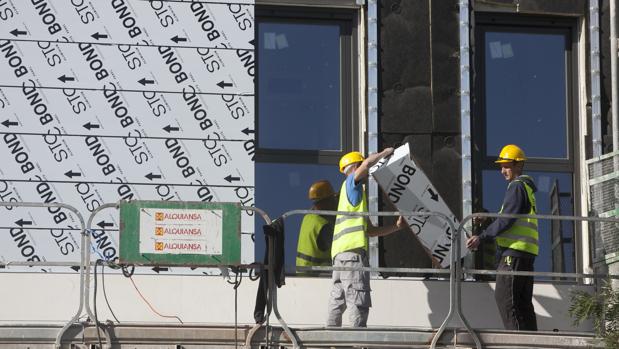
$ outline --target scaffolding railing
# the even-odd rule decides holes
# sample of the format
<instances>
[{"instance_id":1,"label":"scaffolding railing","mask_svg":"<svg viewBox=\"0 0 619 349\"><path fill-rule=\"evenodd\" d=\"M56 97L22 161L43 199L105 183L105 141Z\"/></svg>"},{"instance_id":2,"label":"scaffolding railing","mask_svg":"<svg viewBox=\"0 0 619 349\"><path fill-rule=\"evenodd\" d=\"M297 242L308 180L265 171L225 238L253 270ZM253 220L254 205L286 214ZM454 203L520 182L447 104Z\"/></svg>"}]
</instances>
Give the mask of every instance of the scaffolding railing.
<instances>
[{"instance_id":1,"label":"scaffolding railing","mask_svg":"<svg viewBox=\"0 0 619 349\"><path fill-rule=\"evenodd\" d=\"M604 278L619 279L619 275L611 274L579 273L535 272L511 271L497 271L462 268L460 261L461 257L461 249L460 239L466 225L475 217L486 218L529 218L553 220L619 223L619 219L606 217L559 216L553 215L526 215L506 214L476 213L465 217L456 229L450 219L446 215L436 212L370 212L356 213L335 211L305 210L295 210L286 212L281 216L285 218L297 214L309 214L363 216L367 217L374 216L439 216L453 228L452 242L450 250L451 262L448 272L440 269L416 268L392 268L370 267L357 268L351 267L303 267L302 270L317 271L350 270L376 272L425 273L449 273L450 297L448 313L432 339L430 348L434 349L449 324L454 318L460 321L463 327L472 337L477 349L481 349L482 345L478 335L468 323L462 311L462 303L461 296L462 280L465 274L470 275L482 274L491 275L521 275L547 277L560 277L581 279L588 278Z\"/></svg>"},{"instance_id":2,"label":"scaffolding railing","mask_svg":"<svg viewBox=\"0 0 619 349\"><path fill-rule=\"evenodd\" d=\"M450 301L450 309L443 325L450 319L455 316L459 319L464 328L472 337L478 348L481 348L481 343L476 333L470 326L462 314L454 297L457 293L457 284L458 274L457 274L459 263L454 263L460 259L457 254L460 244L459 235L453 235L450 250L450 255L451 261L449 269ZM313 213L313 214L334 215L357 216L368 217L383 216L399 217L397 216L414 217L428 217L432 216L437 217L446 222L455 234L456 230L454 223L450 217L440 212L416 212L412 211L382 212L355 212L333 211L303 210L294 210L283 213L282 219L293 215ZM350 270L376 272L395 272L418 273L426 273L430 272L435 273L441 269L415 268L391 268L369 267L360 268L350 267L311 267L310 270ZM433 349L442 331L441 329L433 339ZM458 247L454 249L454 245Z\"/></svg>"},{"instance_id":3,"label":"scaffolding railing","mask_svg":"<svg viewBox=\"0 0 619 349\"><path fill-rule=\"evenodd\" d=\"M449 217L439 212L352 212L305 210L292 210L283 214L282 219L295 215L308 214L361 216L366 217L390 217L403 216L407 217L418 216L426 217L433 216L445 221L453 231L450 252L451 261L449 270L429 268L393 268L371 267L356 268L344 267L309 267L305 269L315 271L355 270L374 272L422 273L449 274L449 310L444 320L434 335L430 347L434 349L453 318L459 320L461 327L453 327L454 331L462 329L469 333L477 348L482 348L482 344L474 328L469 325L462 310L462 281L464 275L486 274L491 275L521 275L583 279L588 278L604 278L619 279L619 275L611 274L536 272L515 272L483 270L462 268L460 261L461 257L461 236L466 224L475 217L496 218L531 218L553 220L582 221L598 223L602 222L618 224L619 219L610 217L595 217L536 215L524 215L477 213L467 216L457 227ZM80 286L79 305L76 313L59 332L56 338L55 347L60 348L63 336L67 329L76 323L84 310L88 316L88 323L95 319L94 327L103 329L107 348L111 348L112 336L107 326L98 321L90 306L90 282L91 268L97 265L90 260L91 230L94 217L104 209L119 208L119 203L104 204L92 212L86 224L80 213L72 206L56 203L40 203L16 202L4 203L0 202L0 206L43 207L57 207L64 208L74 213L80 222L81 242L81 258L80 262L14 261L4 262L3 265L54 266L80 266ZM269 322L271 309L294 348L299 348L303 345L281 315L278 305L273 265L269 262L268 264L253 264L265 269L268 274L268 291L265 329L267 343L269 330L272 326ZM241 206L241 210L251 210L259 213L267 224L272 224L267 213L258 208ZM274 248L274 239L268 236L269 260L273 262ZM253 333L263 324L258 324L249 332ZM246 343L251 342L249 335Z\"/></svg>"},{"instance_id":4,"label":"scaffolding railing","mask_svg":"<svg viewBox=\"0 0 619 349\"><path fill-rule=\"evenodd\" d=\"M243 267L260 268L264 268L268 274L268 289L269 295L267 298L267 309L266 324L267 330L270 326L269 321L271 309L278 321L291 340L295 348L299 348L296 337L283 318L280 314L277 304L277 294L274 277L274 270L271 266L271 263L268 264L254 263ZM107 348L111 349L111 335L105 326L98 321L90 306L90 268L87 268L85 276L85 283L84 292L82 296L84 299L85 309L90 318L95 320L96 327L102 327L106 338ZM93 230L92 224L95 218L101 211L112 208L117 209L120 207L120 202L103 204L91 212L86 225L86 231L89 232ZM253 211L260 215L268 226L273 222L266 212L257 207L249 206L241 206L240 209L246 211ZM274 250L273 239L269 237L268 241L270 254L269 261L273 261L273 256ZM86 233L86 244L90 247L91 239L91 233ZM90 248L84 255L84 261L90 261ZM114 262L104 261L100 264L109 265L118 265ZM251 333L255 333L256 329L255 327ZM267 344L268 342L268 330L267 332Z\"/></svg>"},{"instance_id":5,"label":"scaffolding railing","mask_svg":"<svg viewBox=\"0 0 619 349\"><path fill-rule=\"evenodd\" d=\"M56 336L55 347L60 348L62 337L65 332L72 324L76 323L80 316L84 305L82 296L85 292L85 278L87 267L86 260L84 256L85 251L89 250L86 237L84 219L81 213L73 206L61 203L20 202L0 202L0 207L22 207L45 208L49 208L53 207L66 209L72 212L79 219L79 230L81 235L80 244L80 260L71 262L37 261L10 261L1 263L4 266L47 266L51 267L60 266L67 266L72 267L79 266L80 276L80 298L78 308L75 314L61 329ZM49 228L35 227L28 227L27 230L40 230Z\"/></svg>"},{"instance_id":6,"label":"scaffolding railing","mask_svg":"<svg viewBox=\"0 0 619 349\"><path fill-rule=\"evenodd\" d=\"M619 279L619 275L609 274L577 273L534 272L516 271L495 271L461 268L460 263L455 263L452 259L452 266L455 264L456 273L454 294L449 297L454 300L450 305L450 312L441 325L432 341L431 348L434 349L440 337L443 333L452 317L452 309L463 318L461 297L462 281L464 273L471 275L479 274L496 275L513 275L534 276L557 277L562 277L582 279L587 278L606 278ZM453 236L457 240L465 229L465 226L476 217L483 218L507 218L511 219L526 218L530 218L551 220L572 221L605 222L610 222L619 223L619 219L613 218L570 216L542 215L499 214L486 213L474 213L464 218ZM452 249L454 252L457 262L461 257L460 244L452 244ZM482 349L481 344L477 342L477 348Z\"/></svg>"},{"instance_id":7,"label":"scaffolding railing","mask_svg":"<svg viewBox=\"0 0 619 349\"><path fill-rule=\"evenodd\" d=\"M614 152L590 159L586 161L587 177L587 182L589 189L589 206L595 216L604 217L619 217L619 170L619 150ZM600 222L592 227L595 232L593 241L594 245L593 254L594 262L601 262L609 259L615 256L619 256L619 225L606 222Z\"/></svg>"}]
</instances>

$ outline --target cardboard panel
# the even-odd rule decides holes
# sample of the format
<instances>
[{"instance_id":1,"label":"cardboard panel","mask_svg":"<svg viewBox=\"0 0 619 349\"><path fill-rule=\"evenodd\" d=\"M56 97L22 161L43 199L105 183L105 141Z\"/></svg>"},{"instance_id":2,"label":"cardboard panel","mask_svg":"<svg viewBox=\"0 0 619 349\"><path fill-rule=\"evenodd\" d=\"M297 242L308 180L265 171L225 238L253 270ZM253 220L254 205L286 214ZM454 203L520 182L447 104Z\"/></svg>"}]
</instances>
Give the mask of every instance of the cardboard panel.
<instances>
[{"instance_id":1,"label":"cardboard panel","mask_svg":"<svg viewBox=\"0 0 619 349\"><path fill-rule=\"evenodd\" d=\"M399 211L414 212L438 212L444 214L457 227L459 222L445 203L439 193L422 170L411 157L408 143L395 150L393 155L387 159L383 159L372 168L372 173L382 190L392 203ZM434 216L407 216L406 219L412 232L427 250L435 265L445 268L449 266L450 262L449 252L451 248L453 230L445 219ZM466 238L461 236L460 242L462 249L462 256L466 255L468 251L465 247Z\"/></svg>"}]
</instances>

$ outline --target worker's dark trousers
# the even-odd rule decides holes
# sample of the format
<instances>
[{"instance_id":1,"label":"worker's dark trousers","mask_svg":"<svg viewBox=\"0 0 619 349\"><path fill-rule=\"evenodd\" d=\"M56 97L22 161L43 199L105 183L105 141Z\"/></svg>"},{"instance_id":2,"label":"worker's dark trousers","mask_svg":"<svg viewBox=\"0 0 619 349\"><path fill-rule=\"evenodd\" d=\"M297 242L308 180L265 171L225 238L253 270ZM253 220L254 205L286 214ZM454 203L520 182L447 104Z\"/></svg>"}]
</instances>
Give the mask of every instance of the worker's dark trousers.
<instances>
[{"instance_id":1,"label":"worker's dark trousers","mask_svg":"<svg viewBox=\"0 0 619 349\"><path fill-rule=\"evenodd\" d=\"M537 325L535 313L532 301L533 287L534 282L532 276L497 275L495 298L505 329L510 330L520 330L537 331ZM535 258L506 256L502 256L497 270L510 271L533 271Z\"/></svg>"}]
</instances>

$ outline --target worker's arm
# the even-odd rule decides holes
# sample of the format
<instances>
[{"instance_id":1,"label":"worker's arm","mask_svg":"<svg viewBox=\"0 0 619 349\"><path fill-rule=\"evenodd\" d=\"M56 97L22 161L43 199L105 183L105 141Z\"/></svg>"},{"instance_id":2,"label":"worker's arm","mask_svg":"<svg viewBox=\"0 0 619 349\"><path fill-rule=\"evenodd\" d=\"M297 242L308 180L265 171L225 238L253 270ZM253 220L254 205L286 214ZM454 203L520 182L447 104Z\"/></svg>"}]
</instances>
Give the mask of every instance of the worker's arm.
<instances>
[{"instance_id":1,"label":"worker's arm","mask_svg":"<svg viewBox=\"0 0 619 349\"><path fill-rule=\"evenodd\" d=\"M330 250L331 248L332 241L333 237L333 232L334 228L332 224L328 223L323 226L320 231L317 238L317 246L321 251L325 252Z\"/></svg>"},{"instance_id":2,"label":"worker's arm","mask_svg":"<svg viewBox=\"0 0 619 349\"><path fill-rule=\"evenodd\" d=\"M385 149L378 153L370 154L361 164L355 171L354 175L355 175L354 179L356 183L360 183L368 177L369 173L369 169L377 163L381 159L393 153L394 149L390 147Z\"/></svg>"},{"instance_id":3,"label":"worker's arm","mask_svg":"<svg viewBox=\"0 0 619 349\"><path fill-rule=\"evenodd\" d=\"M514 180L508 187L503 204L502 214L524 214L528 213L527 204L528 203L526 191L523 184ZM517 218L496 218L480 235L481 240L493 239L502 232L507 230L516 222Z\"/></svg>"},{"instance_id":4,"label":"worker's arm","mask_svg":"<svg viewBox=\"0 0 619 349\"><path fill-rule=\"evenodd\" d=\"M401 215L397 221L395 225L391 226L376 227L368 223L368 236L373 237L385 236L404 228L407 225L404 219Z\"/></svg>"},{"instance_id":5,"label":"worker's arm","mask_svg":"<svg viewBox=\"0 0 619 349\"><path fill-rule=\"evenodd\" d=\"M525 214L529 212L527 194L523 184L519 182L513 181L508 186L504 200L502 213L507 214ZM516 222L517 218L496 218L480 235L470 237L467 241L467 247L475 250L482 240L492 240L500 233L507 230Z\"/></svg>"}]
</instances>

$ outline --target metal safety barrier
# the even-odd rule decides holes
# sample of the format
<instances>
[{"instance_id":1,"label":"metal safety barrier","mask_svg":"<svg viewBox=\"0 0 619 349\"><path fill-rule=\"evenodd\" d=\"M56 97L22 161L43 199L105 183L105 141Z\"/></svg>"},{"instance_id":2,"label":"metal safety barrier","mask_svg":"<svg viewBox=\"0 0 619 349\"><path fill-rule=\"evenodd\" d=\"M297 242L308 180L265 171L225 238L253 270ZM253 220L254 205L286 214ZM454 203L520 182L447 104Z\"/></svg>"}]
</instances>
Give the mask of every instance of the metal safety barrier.
<instances>
[{"instance_id":1,"label":"metal safety barrier","mask_svg":"<svg viewBox=\"0 0 619 349\"><path fill-rule=\"evenodd\" d=\"M119 209L119 202L103 204L91 212L86 224L80 212L75 208L69 205L58 203L14 202L0 202L0 207L57 207L64 208L74 213L79 220L81 237L80 248L80 260L75 262L3 261L0 265L5 266L78 266L80 270L79 304L75 315L59 330L54 343L55 348L61 348L63 335L72 325L77 323L81 315L86 315L90 321L94 320L94 324L97 331L101 328L105 337L105 345L107 349L112 349L112 335L106 326L99 322L91 307L90 300L91 291L90 287L91 269L96 263L91 262L91 238L92 224L95 218L101 211L112 208ZM267 311L272 309L280 324L291 340L295 348L299 348L296 338L280 314L276 302L277 296L274 278L274 272L270 265L257 264L258 267L266 268L269 282L268 287L270 295L267 299ZM270 217L262 210L256 207L242 206L240 210L253 211L259 214L268 225L272 223ZM270 255L269 260L273 260L273 238L268 238ZM266 319L267 339L268 344L269 318L268 313ZM106 261L101 264L111 266L112 262ZM28 228L36 231L43 228Z\"/></svg>"},{"instance_id":2,"label":"metal safety barrier","mask_svg":"<svg viewBox=\"0 0 619 349\"><path fill-rule=\"evenodd\" d=\"M82 312L83 306L83 300L82 296L85 291L85 279L87 267L86 261L84 257L85 251L89 250L86 237L84 219L80 212L72 206L66 204L58 203L21 202L0 202L0 207L22 207L45 208L55 207L62 208L69 210L78 218L80 226L79 230L81 235L80 250L81 255L80 261L74 262L59 262L37 261L12 261L1 263L5 266L13 265L16 266L79 266L80 274L80 300L78 308L75 315L69 320L57 334L55 342L55 347L60 348L62 337L66 330L73 324L77 322ZM26 228L33 230L39 230L42 228Z\"/></svg>"},{"instance_id":3,"label":"metal safety barrier","mask_svg":"<svg viewBox=\"0 0 619 349\"><path fill-rule=\"evenodd\" d=\"M461 257L460 244L452 244L452 255L456 255L452 262L452 268L456 269L456 273L451 277L455 279L455 288L450 291L450 309L448 315L443 322L432 341L431 346L432 349L436 348L437 343L447 326L452 317L456 314L462 319L465 318L462 311L461 291L462 285L463 273L471 274L506 275L517 275L540 276L557 277L555 276L578 278L604 278L619 279L619 275L609 274L573 273L540 272L504 271L497 271L470 269L461 268L460 263L456 263ZM619 219L615 218L588 217L580 216L533 215L509 214L474 213L464 218L453 235L453 239L458 241L467 224L476 217L485 218L530 218L551 220L570 221L604 222L619 223ZM482 345L478 340L477 335L474 335L477 349L481 349Z\"/></svg>"},{"instance_id":4,"label":"metal safety barrier","mask_svg":"<svg viewBox=\"0 0 619 349\"><path fill-rule=\"evenodd\" d=\"M456 254L456 249L453 248L454 243L451 243L450 254L451 261L449 271L439 269L425 268L392 268L370 267L359 268L351 267L309 267L303 269L320 271L347 270L378 272L395 272L418 273L449 273L450 295L450 304L457 303L454 298L457 293L457 286L456 282L457 276L457 268L460 264L453 262L460 259ZM437 217L445 221L450 227L452 232L456 233L456 229L450 217L440 212L415 212L411 211L391 212L355 212L333 211L307 210L293 210L284 213L281 217L284 219L290 216L309 213L325 215L339 215L368 217L382 216L393 217L402 216L409 217L413 216L420 217L427 217L432 216ZM481 345L475 332L470 326L460 311L455 311L456 308L451 306L444 324L456 314L466 330L474 340L479 349ZM458 236L454 236L451 241L459 241ZM438 339L440 335L438 332L433 341Z\"/></svg>"},{"instance_id":5,"label":"metal safety barrier","mask_svg":"<svg viewBox=\"0 0 619 349\"><path fill-rule=\"evenodd\" d=\"M277 319L284 330L291 340L295 348L299 348L295 335L291 330L279 312L276 301L277 297L277 287L275 287L274 275L274 271L270 264L268 265L259 264L247 267L262 267L266 268L268 275L268 281L269 297L267 297L267 310L272 309ZM120 202L103 204L91 212L86 225L86 234L85 243L90 246L91 240L91 235L89 232L93 230L92 226L95 216L104 210L112 208L116 209L120 209ZM86 312L91 319L96 319L90 306L90 267L88 267L85 274L84 291L81 297L84 304ZM260 215L267 225L271 225L272 221L266 212L258 208L250 206L241 206L240 209L246 211L254 211ZM97 320L96 327L103 327L107 348L111 349L111 335L106 327L100 324ZM273 261L274 249L274 243L271 237L268 240L270 254L269 261ZM85 261L90 261L90 249L89 247L84 255ZM267 330L267 344L268 342L269 317L267 313L267 322L266 326ZM111 265L106 260L103 265ZM89 262L86 264L90 266L93 264ZM80 315L82 308L80 306Z\"/></svg>"},{"instance_id":6,"label":"metal safety barrier","mask_svg":"<svg viewBox=\"0 0 619 349\"><path fill-rule=\"evenodd\" d=\"M460 262L461 256L460 243L452 243L450 250L451 261L449 271L430 268L393 268L371 267L356 268L350 267L304 267L300 270L317 271L351 270L376 272L425 273L444 274L449 273L449 283L450 287L449 298L449 308L448 313L432 339L430 348L434 349L451 320L456 318L470 335L477 349L481 349L483 346L476 332L468 323L462 311L461 291L464 274L487 274L494 275L498 274L539 276L581 278L606 278L619 279L619 275L607 274L576 273L500 271L469 269L462 268ZM619 223L619 219L615 218L586 217L574 216L497 214L487 213L477 213L467 216L456 229L452 221L444 214L437 212L357 212L353 213L349 212L310 210L291 210L280 216L284 219L292 215L307 214L362 216L366 217L375 216L437 216L445 220L453 230L452 241L460 241L460 237L466 226L474 217L505 218L530 218L554 220L598 222L610 222ZM276 307L276 298L274 303Z\"/></svg>"},{"instance_id":7,"label":"metal safety barrier","mask_svg":"<svg viewBox=\"0 0 619 349\"><path fill-rule=\"evenodd\" d=\"M453 328L454 332L460 329L466 330L478 349L483 347L476 330L469 325L462 311L462 282L464 275L474 275L478 274L489 275L521 275L551 277L586 278L604 278L619 279L619 275L610 274L539 272L513 272L462 268L460 262L461 256L460 243L452 243L450 249L451 262L449 270L429 268L393 268L371 267L356 268L346 267L305 267L304 270L318 271L355 270L374 272L449 274L449 311L441 325L436 331L429 346L434 349L451 320L458 319L462 326ZM55 347L60 349L63 335L72 325L76 324L84 311L90 320L95 319L95 327L98 332L101 327L105 336L107 349L112 347L112 336L107 327L98 322L90 304L90 284L91 268L94 264L90 260L92 223L96 215L106 209L119 207L119 203L104 204L93 211L85 224L82 214L72 206L58 203L10 202L0 202L0 207L12 206L27 207L59 207L71 211L79 219L81 236L81 261L74 262L7 261L1 264L6 266L13 265L36 266L80 266L80 298L77 312L56 335ZM422 217L434 216L446 222L453 231L452 241L459 241L466 225L475 217L496 218L530 218L582 222L607 222L619 224L619 218L582 217L576 216L533 215L477 213L466 216L457 228L449 217L439 212L361 212L357 213L334 211L304 210L293 210L282 214L282 219L295 215L315 214L328 215L341 215L371 217L417 216ZM265 331L268 346L269 332L272 328L269 322L271 309L294 348L299 348L303 346L295 332L291 330L279 311L273 266L270 262L268 265L256 264L267 269L268 275L268 284L267 311ZM241 210L250 210L259 213L267 225L272 223L267 213L258 208L241 206ZM269 236L267 241L270 253L269 260L273 261L274 251L274 240ZM251 337L263 325L258 324L250 332L245 343L251 345Z\"/></svg>"}]
</instances>

